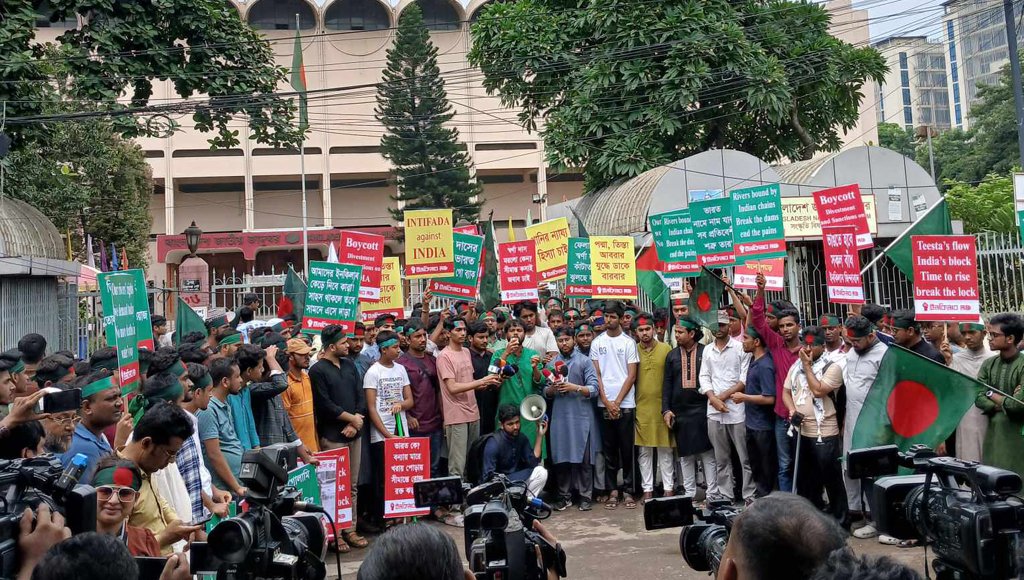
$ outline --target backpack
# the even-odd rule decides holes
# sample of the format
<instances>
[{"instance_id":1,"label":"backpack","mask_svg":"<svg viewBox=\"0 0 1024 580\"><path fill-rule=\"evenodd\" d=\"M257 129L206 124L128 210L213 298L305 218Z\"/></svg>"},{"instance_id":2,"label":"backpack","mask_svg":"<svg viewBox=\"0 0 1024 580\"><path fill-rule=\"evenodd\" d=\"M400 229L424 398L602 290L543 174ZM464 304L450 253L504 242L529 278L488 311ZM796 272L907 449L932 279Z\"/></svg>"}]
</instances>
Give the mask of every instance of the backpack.
<instances>
[{"instance_id":1,"label":"backpack","mask_svg":"<svg viewBox=\"0 0 1024 580\"><path fill-rule=\"evenodd\" d=\"M482 474L484 458L484 454L487 443L493 439L497 433L492 432L478 438L470 444L467 454L464 476L464 482L474 486L479 485L484 474Z\"/></svg>"}]
</instances>

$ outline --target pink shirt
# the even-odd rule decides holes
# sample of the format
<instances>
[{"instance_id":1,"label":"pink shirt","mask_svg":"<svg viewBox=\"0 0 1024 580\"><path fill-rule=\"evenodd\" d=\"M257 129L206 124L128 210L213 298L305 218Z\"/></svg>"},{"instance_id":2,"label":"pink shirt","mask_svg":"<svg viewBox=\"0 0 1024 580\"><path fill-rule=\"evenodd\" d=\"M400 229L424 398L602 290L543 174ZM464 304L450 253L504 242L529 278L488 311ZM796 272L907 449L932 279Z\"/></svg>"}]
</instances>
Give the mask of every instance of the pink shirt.
<instances>
[{"instance_id":1,"label":"pink shirt","mask_svg":"<svg viewBox=\"0 0 1024 580\"><path fill-rule=\"evenodd\" d=\"M479 412L476 401L475 392L472 390L453 395L448 390L445 385L445 379L452 379L457 383L469 383L474 381L472 360L469 350L464 347L457 352L447 347L440 352L437 358L437 372L441 384L442 408L445 426L473 422L479 420Z\"/></svg>"}]
</instances>

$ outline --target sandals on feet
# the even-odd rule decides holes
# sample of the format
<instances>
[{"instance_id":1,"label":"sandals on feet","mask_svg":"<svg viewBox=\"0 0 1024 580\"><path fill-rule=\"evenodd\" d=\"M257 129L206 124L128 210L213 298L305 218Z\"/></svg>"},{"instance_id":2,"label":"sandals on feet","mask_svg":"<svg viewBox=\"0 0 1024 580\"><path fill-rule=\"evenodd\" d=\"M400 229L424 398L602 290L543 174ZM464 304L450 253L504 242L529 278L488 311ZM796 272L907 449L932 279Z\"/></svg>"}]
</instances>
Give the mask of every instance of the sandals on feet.
<instances>
[{"instance_id":1,"label":"sandals on feet","mask_svg":"<svg viewBox=\"0 0 1024 580\"><path fill-rule=\"evenodd\" d=\"M604 507L609 510L615 510L618 506L619 502L619 498L616 494L612 494L606 501Z\"/></svg>"},{"instance_id":2,"label":"sandals on feet","mask_svg":"<svg viewBox=\"0 0 1024 580\"><path fill-rule=\"evenodd\" d=\"M631 495L627 494L625 496L624 503L626 509L634 509L637 507L637 503L634 500Z\"/></svg>"}]
</instances>

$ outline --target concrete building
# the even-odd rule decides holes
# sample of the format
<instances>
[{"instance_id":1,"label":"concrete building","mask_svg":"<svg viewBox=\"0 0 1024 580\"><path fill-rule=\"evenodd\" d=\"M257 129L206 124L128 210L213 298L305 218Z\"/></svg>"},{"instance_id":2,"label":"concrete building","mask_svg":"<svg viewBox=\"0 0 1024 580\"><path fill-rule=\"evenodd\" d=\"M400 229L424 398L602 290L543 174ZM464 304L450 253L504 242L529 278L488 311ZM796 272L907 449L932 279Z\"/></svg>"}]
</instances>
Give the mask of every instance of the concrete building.
<instances>
[{"instance_id":1,"label":"concrete building","mask_svg":"<svg viewBox=\"0 0 1024 580\"><path fill-rule=\"evenodd\" d=\"M852 0L828 0L824 6L831 16L829 32L835 37L856 47L864 47L870 44L869 15L867 10L853 8ZM869 81L864 86L861 91L864 96L860 105L859 118L855 126L841 136L842 148L878 142L877 121L876 83ZM820 152L818 156L827 156L830 152Z\"/></svg>"},{"instance_id":2,"label":"concrete building","mask_svg":"<svg viewBox=\"0 0 1024 580\"><path fill-rule=\"evenodd\" d=\"M921 125L931 126L941 130L950 128L949 90L947 85L945 47L943 43L930 41L925 36L901 37L897 35L872 44L886 59L889 70L884 83L878 87L875 94L879 123L892 123L911 128Z\"/></svg>"},{"instance_id":3,"label":"concrete building","mask_svg":"<svg viewBox=\"0 0 1024 580\"><path fill-rule=\"evenodd\" d=\"M1007 45L1004 12L1001 0L949 0L944 3L943 37L947 52L946 67L949 80L949 101L951 105L951 119L953 127L965 129L970 128L970 110L977 97L979 85L998 85L1001 70L1009 61ZM1014 17L1019 23L1022 9L1021 2L1014 2ZM1017 26L1018 46L1024 36L1021 27Z\"/></svg>"}]
</instances>

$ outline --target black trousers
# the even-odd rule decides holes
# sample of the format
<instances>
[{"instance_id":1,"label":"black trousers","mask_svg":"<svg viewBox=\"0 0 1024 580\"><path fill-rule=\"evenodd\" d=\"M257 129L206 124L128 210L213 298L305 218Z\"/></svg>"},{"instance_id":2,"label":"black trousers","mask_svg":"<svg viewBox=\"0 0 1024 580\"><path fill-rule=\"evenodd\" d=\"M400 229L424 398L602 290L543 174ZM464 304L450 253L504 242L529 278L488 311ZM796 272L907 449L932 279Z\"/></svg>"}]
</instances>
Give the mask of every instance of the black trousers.
<instances>
[{"instance_id":1,"label":"black trousers","mask_svg":"<svg viewBox=\"0 0 1024 580\"><path fill-rule=\"evenodd\" d=\"M840 460L843 451L840 436L823 437L820 443L816 437L808 437L800 435L799 462L795 485L797 493L828 513L841 523L847 518L848 504ZM829 497L827 507L822 498L822 491Z\"/></svg>"},{"instance_id":2,"label":"black trousers","mask_svg":"<svg viewBox=\"0 0 1024 580\"><path fill-rule=\"evenodd\" d=\"M373 482L370 488L370 495L368 508L367 512L372 520L379 523L383 521L384 505L384 442L370 443L370 457L372 465Z\"/></svg>"},{"instance_id":3,"label":"black trousers","mask_svg":"<svg viewBox=\"0 0 1024 580\"><path fill-rule=\"evenodd\" d=\"M755 486L755 497L760 498L770 494L775 487L778 473L778 460L774 430L753 430L748 427L745 432L746 438L747 453L752 471L752 476Z\"/></svg>"},{"instance_id":4,"label":"black trousers","mask_svg":"<svg viewBox=\"0 0 1024 580\"><path fill-rule=\"evenodd\" d=\"M559 497L567 501L571 501L573 486L577 489L581 498L592 502L593 489L594 467L589 461L590 451L590 443L589 439L583 451L583 463L571 463L567 462L556 464L555 469Z\"/></svg>"},{"instance_id":5,"label":"black trousers","mask_svg":"<svg viewBox=\"0 0 1024 580\"><path fill-rule=\"evenodd\" d=\"M605 481L609 491L624 491L632 495L636 494L635 484L639 479L639 471L634 443L635 439L635 409L621 409L621 413L618 419L603 418L601 422L602 446L605 457ZM618 470L622 468L622 486L618 485Z\"/></svg>"}]
</instances>

